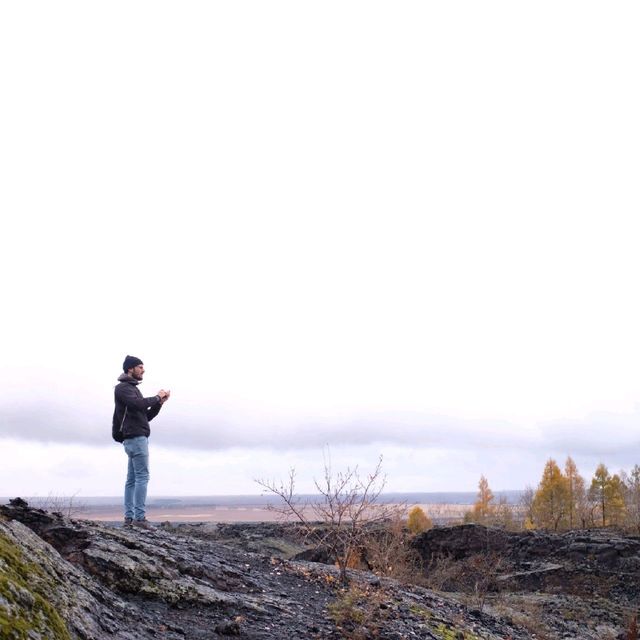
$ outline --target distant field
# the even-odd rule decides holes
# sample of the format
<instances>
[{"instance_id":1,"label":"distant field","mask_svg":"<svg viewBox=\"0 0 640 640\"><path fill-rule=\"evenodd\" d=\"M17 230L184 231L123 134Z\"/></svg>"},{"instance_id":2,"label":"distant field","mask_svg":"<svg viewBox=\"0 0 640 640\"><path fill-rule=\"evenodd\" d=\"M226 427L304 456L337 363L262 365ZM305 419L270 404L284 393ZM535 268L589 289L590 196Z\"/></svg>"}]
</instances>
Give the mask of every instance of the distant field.
<instances>
[{"instance_id":1,"label":"distant field","mask_svg":"<svg viewBox=\"0 0 640 640\"><path fill-rule=\"evenodd\" d=\"M263 506L211 506L207 507L189 506L162 506L154 505L147 508L147 518L152 521L161 522L165 521L178 522L221 522L225 523L240 522L253 522L276 521L279 515ZM445 522L462 518L465 510L469 510L469 505L423 504L420 506L437 522ZM113 506L99 508L83 507L76 513L75 517L92 520L115 521L122 519L122 509Z\"/></svg>"},{"instance_id":2,"label":"distant field","mask_svg":"<svg viewBox=\"0 0 640 640\"><path fill-rule=\"evenodd\" d=\"M278 515L268 509L268 504L278 504L272 496L178 496L149 498L147 502L147 519L157 522L270 522L278 519ZM387 494L382 497L382 501L393 504L403 503L409 506L420 505L434 522L443 524L461 519L476 499L476 493L435 493ZM25 498L33 506L66 512L71 508L72 516L79 518L116 522L122 520L122 497L88 497L76 496L69 498L54 496ZM504 492L510 502L515 502L520 492ZM306 500L311 503L318 501L318 496L302 496ZM0 502L7 502L7 498L0 498Z\"/></svg>"},{"instance_id":3,"label":"distant field","mask_svg":"<svg viewBox=\"0 0 640 640\"><path fill-rule=\"evenodd\" d=\"M253 522L278 520L278 515L268 509L268 504L278 504L272 496L178 496L149 498L147 504L147 519L158 522L166 521L179 522ZM396 504L404 503L410 506L420 505L436 523L445 523L461 519L476 499L476 492L441 492L439 493L426 493L386 494L381 498L385 503ZM34 506L63 511L71 504L73 515L79 518L104 521L120 521L122 517L122 497L89 497L75 496L71 498L49 496L26 498L28 502ZM521 491L496 492L496 497L505 496L509 502L517 502ZM318 496L303 496L309 503L317 500ZM0 498L0 502L7 502L8 498Z\"/></svg>"}]
</instances>

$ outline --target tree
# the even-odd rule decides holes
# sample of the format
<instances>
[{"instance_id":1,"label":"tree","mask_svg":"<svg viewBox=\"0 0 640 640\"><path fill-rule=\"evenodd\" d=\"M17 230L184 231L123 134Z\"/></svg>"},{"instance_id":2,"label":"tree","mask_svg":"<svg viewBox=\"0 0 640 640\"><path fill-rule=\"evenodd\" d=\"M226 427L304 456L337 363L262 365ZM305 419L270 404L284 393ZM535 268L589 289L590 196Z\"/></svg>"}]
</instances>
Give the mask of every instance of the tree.
<instances>
[{"instance_id":1,"label":"tree","mask_svg":"<svg viewBox=\"0 0 640 640\"><path fill-rule=\"evenodd\" d=\"M586 509L586 496L585 481L579 473L576 464L569 455L565 463L565 477L567 482L568 500L568 509L567 516L569 529L573 529L580 523L585 526L584 522Z\"/></svg>"},{"instance_id":2,"label":"tree","mask_svg":"<svg viewBox=\"0 0 640 640\"><path fill-rule=\"evenodd\" d=\"M620 524L624 516L625 511L624 498L624 486L622 480L618 474L611 476L606 466L602 463L598 465L594 474L589 491L589 496L594 504L595 517L597 517L599 523L603 526Z\"/></svg>"},{"instance_id":3,"label":"tree","mask_svg":"<svg viewBox=\"0 0 640 640\"><path fill-rule=\"evenodd\" d=\"M465 514L465 521L483 524L488 524L496 509L493 504L494 496L484 475L481 475L478 486L478 490L477 499L473 506L472 510Z\"/></svg>"},{"instance_id":4,"label":"tree","mask_svg":"<svg viewBox=\"0 0 640 640\"><path fill-rule=\"evenodd\" d=\"M512 531L515 527L514 512L513 505L509 504L508 500L506 496L501 496L498 500L498 504L495 506L493 514L491 518L491 523Z\"/></svg>"},{"instance_id":5,"label":"tree","mask_svg":"<svg viewBox=\"0 0 640 640\"><path fill-rule=\"evenodd\" d=\"M640 466L635 464L629 475L624 477L623 480L625 487L625 496L626 516L628 525L640 533Z\"/></svg>"},{"instance_id":6,"label":"tree","mask_svg":"<svg viewBox=\"0 0 640 640\"><path fill-rule=\"evenodd\" d=\"M322 481L313 480L320 497L318 501L312 502L304 501L295 494L295 469L290 470L288 481L277 483L273 481L256 480L265 490L277 496L282 501L282 505L270 505L271 509L285 518L299 520L308 536L327 549L328 554L336 559L343 585L348 583L346 571L355 556L359 553L374 525L396 520L405 509L404 505L379 504L378 500L385 485L385 479L382 473L382 455L380 457L374 471L362 478L357 467L333 474L330 463L325 456L324 475ZM317 520L322 524L318 528Z\"/></svg>"},{"instance_id":7,"label":"tree","mask_svg":"<svg viewBox=\"0 0 640 640\"><path fill-rule=\"evenodd\" d=\"M566 526L569 507L569 492L567 480L554 459L549 459L545 466L542 478L534 496L533 505L534 520L537 526L551 529L555 531Z\"/></svg>"},{"instance_id":8,"label":"tree","mask_svg":"<svg viewBox=\"0 0 640 640\"><path fill-rule=\"evenodd\" d=\"M603 463L600 463L597 468L594 474L589 491L589 495L600 515L602 527L606 525L607 509L606 489L611 477L607 468Z\"/></svg>"},{"instance_id":9,"label":"tree","mask_svg":"<svg viewBox=\"0 0 640 640\"><path fill-rule=\"evenodd\" d=\"M535 528L535 521L533 508L535 493L531 486L527 485L524 490L520 499L519 504L522 515L522 527L526 530L530 530Z\"/></svg>"},{"instance_id":10,"label":"tree","mask_svg":"<svg viewBox=\"0 0 640 640\"><path fill-rule=\"evenodd\" d=\"M431 520L427 515L422 508L416 505L409 512L407 522L407 527L410 533L417 534L432 528L433 524Z\"/></svg>"},{"instance_id":11,"label":"tree","mask_svg":"<svg viewBox=\"0 0 640 640\"><path fill-rule=\"evenodd\" d=\"M611 478L608 489L609 513L609 524L616 526L621 526L624 521L626 513L624 495L625 491L625 487L619 474L614 474Z\"/></svg>"}]
</instances>

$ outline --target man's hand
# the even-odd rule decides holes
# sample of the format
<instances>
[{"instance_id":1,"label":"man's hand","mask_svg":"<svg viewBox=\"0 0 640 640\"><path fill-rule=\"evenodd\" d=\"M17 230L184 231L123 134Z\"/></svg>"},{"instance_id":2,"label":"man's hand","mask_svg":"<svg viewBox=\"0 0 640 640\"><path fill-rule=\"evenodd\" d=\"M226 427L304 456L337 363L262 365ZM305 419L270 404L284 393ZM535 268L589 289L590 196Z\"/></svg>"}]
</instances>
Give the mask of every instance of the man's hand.
<instances>
[{"instance_id":1,"label":"man's hand","mask_svg":"<svg viewBox=\"0 0 640 640\"><path fill-rule=\"evenodd\" d=\"M170 391L167 391L163 389L161 389L157 394L162 404L168 400L170 396Z\"/></svg>"}]
</instances>

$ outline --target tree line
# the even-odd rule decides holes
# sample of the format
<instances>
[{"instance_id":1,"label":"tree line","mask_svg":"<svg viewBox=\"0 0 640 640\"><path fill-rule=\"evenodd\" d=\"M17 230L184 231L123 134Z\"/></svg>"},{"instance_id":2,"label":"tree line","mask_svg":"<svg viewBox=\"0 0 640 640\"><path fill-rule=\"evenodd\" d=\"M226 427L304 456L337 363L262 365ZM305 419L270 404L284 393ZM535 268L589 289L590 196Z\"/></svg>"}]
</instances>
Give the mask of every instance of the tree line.
<instances>
[{"instance_id":1,"label":"tree line","mask_svg":"<svg viewBox=\"0 0 640 640\"><path fill-rule=\"evenodd\" d=\"M629 474L624 470L612 475L605 464L599 464L588 485L571 457L567 457L563 470L552 457L547 461L537 488L526 487L518 505L509 505L504 497L496 500L486 478L482 475L479 482L477 500L465 516L465 522L504 526L508 528L545 529L560 531L573 529L615 526L640 533L640 466L636 464Z\"/></svg>"}]
</instances>

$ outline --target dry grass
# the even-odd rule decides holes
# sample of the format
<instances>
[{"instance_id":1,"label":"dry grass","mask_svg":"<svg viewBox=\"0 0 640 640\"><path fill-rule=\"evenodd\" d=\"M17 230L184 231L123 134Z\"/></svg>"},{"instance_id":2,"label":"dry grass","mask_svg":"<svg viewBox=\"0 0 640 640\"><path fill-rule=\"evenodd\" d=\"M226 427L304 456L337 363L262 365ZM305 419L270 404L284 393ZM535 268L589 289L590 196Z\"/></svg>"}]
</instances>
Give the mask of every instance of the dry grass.
<instances>
[{"instance_id":1,"label":"dry grass","mask_svg":"<svg viewBox=\"0 0 640 640\"><path fill-rule=\"evenodd\" d=\"M384 606L385 593L370 586L363 587L352 584L347 588L340 589L336 600L327 607L328 614L343 638L350 640L368 640L379 637L380 631L387 616L388 609Z\"/></svg>"}]
</instances>

